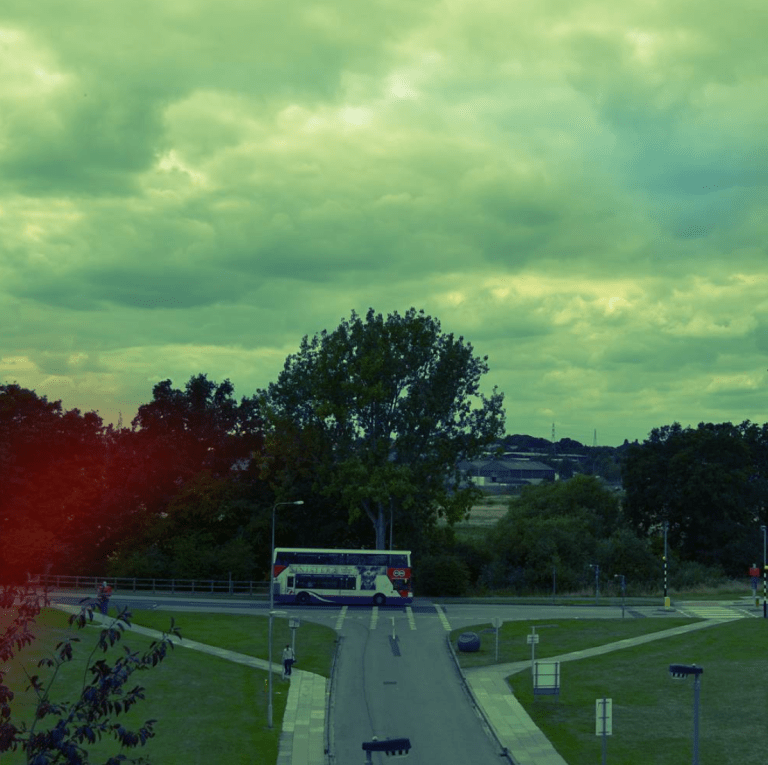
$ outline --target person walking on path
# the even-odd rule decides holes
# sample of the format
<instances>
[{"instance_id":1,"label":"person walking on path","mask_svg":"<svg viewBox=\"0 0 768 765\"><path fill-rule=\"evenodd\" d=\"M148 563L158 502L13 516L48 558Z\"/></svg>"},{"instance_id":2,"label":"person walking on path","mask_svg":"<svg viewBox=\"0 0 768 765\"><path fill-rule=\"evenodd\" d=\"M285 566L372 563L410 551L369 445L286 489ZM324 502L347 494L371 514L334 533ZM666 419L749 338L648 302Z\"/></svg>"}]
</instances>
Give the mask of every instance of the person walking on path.
<instances>
[{"instance_id":1,"label":"person walking on path","mask_svg":"<svg viewBox=\"0 0 768 765\"><path fill-rule=\"evenodd\" d=\"M290 677L292 665L295 661L295 655L289 643L286 645L282 653L282 657L284 668L283 675L283 679Z\"/></svg>"},{"instance_id":2,"label":"person walking on path","mask_svg":"<svg viewBox=\"0 0 768 765\"><path fill-rule=\"evenodd\" d=\"M103 615L107 615L109 602L112 592L112 587L108 585L105 580L102 584L97 587L97 599L100 611Z\"/></svg>"}]
</instances>

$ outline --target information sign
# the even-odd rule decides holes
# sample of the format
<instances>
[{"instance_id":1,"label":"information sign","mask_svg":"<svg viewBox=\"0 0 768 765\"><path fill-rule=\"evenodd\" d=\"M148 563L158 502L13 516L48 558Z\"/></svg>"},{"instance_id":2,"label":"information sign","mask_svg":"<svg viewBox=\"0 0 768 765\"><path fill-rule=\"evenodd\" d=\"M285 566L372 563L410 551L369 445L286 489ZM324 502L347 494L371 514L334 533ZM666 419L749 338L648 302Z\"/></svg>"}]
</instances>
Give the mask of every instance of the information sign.
<instances>
[{"instance_id":1,"label":"information sign","mask_svg":"<svg viewBox=\"0 0 768 765\"><path fill-rule=\"evenodd\" d=\"M535 662L534 669L534 695L559 695L560 691L560 662Z\"/></svg>"},{"instance_id":2,"label":"information sign","mask_svg":"<svg viewBox=\"0 0 768 765\"><path fill-rule=\"evenodd\" d=\"M596 700L596 735L601 736L612 736L612 699L608 698L601 698Z\"/></svg>"}]
</instances>

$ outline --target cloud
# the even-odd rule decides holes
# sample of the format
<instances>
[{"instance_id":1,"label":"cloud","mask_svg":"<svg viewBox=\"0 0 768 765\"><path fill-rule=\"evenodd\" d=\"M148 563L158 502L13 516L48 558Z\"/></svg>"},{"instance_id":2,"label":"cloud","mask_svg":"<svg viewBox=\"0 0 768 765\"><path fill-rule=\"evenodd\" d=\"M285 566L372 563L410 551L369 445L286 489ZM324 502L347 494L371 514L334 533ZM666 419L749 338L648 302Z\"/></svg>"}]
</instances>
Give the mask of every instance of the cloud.
<instances>
[{"instance_id":1,"label":"cloud","mask_svg":"<svg viewBox=\"0 0 768 765\"><path fill-rule=\"evenodd\" d=\"M230 376L242 396L268 384L303 335L333 328L352 311L425 309L490 360L489 382L507 393L508 429L548 436L555 418L559 433L590 442L595 427L616 444L671 421L766 419L758 371L767 367L765 221L768 185L764 132L767 12L743 0L728 7L677 0L659 5L554 0L516 3L383 0L318 6L291 0L275 5L199 1L102 5L8 0L0 13L0 310L13 317L0 334L0 374L61 395L64 405L126 413L150 397L152 383L171 376L177 384L202 371L214 380Z\"/></svg>"}]
</instances>

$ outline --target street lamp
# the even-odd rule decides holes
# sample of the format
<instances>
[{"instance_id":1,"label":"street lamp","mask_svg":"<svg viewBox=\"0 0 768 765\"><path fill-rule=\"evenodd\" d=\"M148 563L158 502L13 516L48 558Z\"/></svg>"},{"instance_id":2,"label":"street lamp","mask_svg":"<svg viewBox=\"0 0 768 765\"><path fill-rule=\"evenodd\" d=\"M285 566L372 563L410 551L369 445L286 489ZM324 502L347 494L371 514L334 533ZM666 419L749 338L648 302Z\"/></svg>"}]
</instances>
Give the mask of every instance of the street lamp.
<instances>
[{"instance_id":1,"label":"street lamp","mask_svg":"<svg viewBox=\"0 0 768 765\"><path fill-rule=\"evenodd\" d=\"M767 529L766 525L762 525L761 529L763 537L763 616L764 618L768 617L768 603L766 595L766 577L768 574L768 562L766 559L766 537Z\"/></svg>"},{"instance_id":2,"label":"street lamp","mask_svg":"<svg viewBox=\"0 0 768 765\"><path fill-rule=\"evenodd\" d=\"M613 577L621 580L622 600L622 618L626 617L625 616L625 606L626 584L625 575L620 575L618 574Z\"/></svg>"},{"instance_id":3,"label":"street lamp","mask_svg":"<svg viewBox=\"0 0 768 765\"><path fill-rule=\"evenodd\" d=\"M669 609L671 604L668 594L668 547L667 542L669 523L666 519L663 523L664 535L664 553L663 557L664 579L664 605L665 609Z\"/></svg>"},{"instance_id":4,"label":"street lamp","mask_svg":"<svg viewBox=\"0 0 768 765\"><path fill-rule=\"evenodd\" d=\"M693 765L699 765L698 751L699 735L699 700L701 675L704 669L695 665L670 664L669 669L670 675L675 679L683 679L689 675L694 675L694 722Z\"/></svg>"},{"instance_id":5,"label":"street lamp","mask_svg":"<svg viewBox=\"0 0 768 765\"><path fill-rule=\"evenodd\" d=\"M275 542L275 514L277 506L286 505L304 505L303 500L288 502L279 502L274 505L272 511L271 538L271 546L269 566L269 590L270 594L269 605L268 646L268 699L267 720L269 729L273 727L273 710L272 647L274 592L274 569L273 565Z\"/></svg>"},{"instance_id":6,"label":"street lamp","mask_svg":"<svg viewBox=\"0 0 768 765\"><path fill-rule=\"evenodd\" d=\"M590 566L595 572L595 592L596 604L598 603L599 595L599 574L600 568L598 564L590 564Z\"/></svg>"}]
</instances>

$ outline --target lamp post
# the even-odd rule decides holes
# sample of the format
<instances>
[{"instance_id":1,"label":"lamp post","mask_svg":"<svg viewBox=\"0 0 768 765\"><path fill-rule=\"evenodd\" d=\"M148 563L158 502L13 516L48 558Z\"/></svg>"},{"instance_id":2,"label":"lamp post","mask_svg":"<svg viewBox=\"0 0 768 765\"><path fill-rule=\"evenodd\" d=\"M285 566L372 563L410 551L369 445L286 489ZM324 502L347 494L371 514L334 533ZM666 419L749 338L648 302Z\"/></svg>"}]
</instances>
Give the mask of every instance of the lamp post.
<instances>
[{"instance_id":1,"label":"lamp post","mask_svg":"<svg viewBox=\"0 0 768 765\"><path fill-rule=\"evenodd\" d=\"M273 566L275 542L275 514L277 506L286 505L304 505L303 500L288 502L279 502L274 505L272 511L271 536L271 546L269 568L269 590L270 594L269 603L268 646L268 699L267 720L270 730L273 726L273 709L272 648L274 589L273 585L274 579L274 566Z\"/></svg>"},{"instance_id":2,"label":"lamp post","mask_svg":"<svg viewBox=\"0 0 768 765\"><path fill-rule=\"evenodd\" d=\"M761 529L763 537L763 616L764 618L768 617L768 600L766 596L766 577L768 574L768 562L766 559L766 535L768 528L766 525L762 525Z\"/></svg>"},{"instance_id":3,"label":"lamp post","mask_svg":"<svg viewBox=\"0 0 768 765\"><path fill-rule=\"evenodd\" d=\"M664 534L664 554L663 558L664 578L664 605L665 609L669 609L671 604L668 594L668 553L667 540L669 523L666 519L663 524Z\"/></svg>"},{"instance_id":4,"label":"lamp post","mask_svg":"<svg viewBox=\"0 0 768 765\"><path fill-rule=\"evenodd\" d=\"M622 618L625 618L625 606L626 584L625 575L621 575L618 574L613 577L621 580L622 600Z\"/></svg>"},{"instance_id":5,"label":"lamp post","mask_svg":"<svg viewBox=\"0 0 768 765\"><path fill-rule=\"evenodd\" d=\"M694 728L693 757L692 761L693 765L699 765L698 749L699 735L699 702L701 675L704 669L695 665L670 664L669 669L670 675L675 679L683 679L689 675L694 675Z\"/></svg>"}]
</instances>

